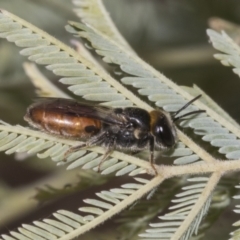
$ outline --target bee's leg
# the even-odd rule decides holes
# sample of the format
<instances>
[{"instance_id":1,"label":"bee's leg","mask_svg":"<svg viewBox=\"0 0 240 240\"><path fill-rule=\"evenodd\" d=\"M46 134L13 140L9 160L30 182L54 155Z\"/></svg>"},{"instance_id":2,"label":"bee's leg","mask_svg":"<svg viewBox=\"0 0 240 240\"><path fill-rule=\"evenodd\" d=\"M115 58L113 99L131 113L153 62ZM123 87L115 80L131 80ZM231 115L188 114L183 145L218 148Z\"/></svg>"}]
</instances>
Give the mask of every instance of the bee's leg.
<instances>
[{"instance_id":1,"label":"bee's leg","mask_svg":"<svg viewBox=\"0 0 240 240\"><path fill-rule=\"evenodd\" d=\"M86 142L80 144L76 146L74 146L70 148L65 152L64 156L64 160L66 159L67 155L69 155L71 153L79 150L86 147L91 147L95 145L101 144L105 136L105 134L106 133L102 132L97 135L92 137Z\"/></svg>"},{"instance_id":2,"label":"bee's leg","mask_svg":"<svg viewBox=\"0 0 240 240\"><path fill-rule=\"evenodd\" d=\"M106 159L108 158L112 151L111 149L108 149L104 154L98 166L98 173L100 173L101 167L101 166Z\"/></svg>"},{"instance_id":3,"label":"bee's leg","mask_svg":"<svg viewBox=\"0 0 240 240\"><path fill-rule=\"evenodd\" d=\"M85 143L82 143L76 146L71 147L65 152L64 156L64 160L65 162L68 155L81 149L87 147L87 143L83 142Z\"/></svg>"},{"instance_id":4,"label":"bee's leg","mask_svg":"<svg viewBox=\"0 0 240 240\"><path fill-rule=\"evenodd\" d=\"M151 165L151 166L153 169L155 173L155 175L158 175L158 173L154 165L154 143L155 145L154 138L152 137L150 137L149 147L150 153L150 157L149 161Z\"/></svg>"},{"instance_id":5,"label":"bee's leg","mask_svg":"<svg viewBox=\"0 0 240 240\"><path fill-rule=\"evenodd\" d=\"M101 160L98 166L98 172L100 172L102 163L108 158L111 153L115 148L116 142L116 137L114 136L110 136L112 135L107 132L106 131L106 135L104 139L104 143L103 144L106 149L106 151Z\"/></svg>"}]
</instances>

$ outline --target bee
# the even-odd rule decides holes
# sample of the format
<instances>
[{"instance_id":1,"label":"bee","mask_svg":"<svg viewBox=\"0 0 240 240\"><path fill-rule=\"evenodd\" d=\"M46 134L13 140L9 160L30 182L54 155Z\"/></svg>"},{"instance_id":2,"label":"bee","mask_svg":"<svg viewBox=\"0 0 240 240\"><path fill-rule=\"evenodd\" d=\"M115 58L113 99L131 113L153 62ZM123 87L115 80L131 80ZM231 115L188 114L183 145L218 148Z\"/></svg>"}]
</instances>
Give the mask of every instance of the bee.
<instances>
[{"instance_id":1,"label":"bee","mask_svg":"<svg viewBox=\"0 0 240 240\"><path fill-rule=\"evenodd\" d=\"M177 111L171 114L165 111L158 109L149 112L143 109L137 107L115 108L107 107L99 105L92 105L70 99L52 98L43 98L29 106L24 118L31 126L44 132L65 138L69 138L79 140L86 140L81 144L70 148L65 154L65 156L70 153L86 147L99 146L103 147L106 151L98 167L99 172L101 164L109 155L114 149L123 150L128 150L131 152L135 152L149 148L149 161L156 174L157 172L154 166L154 150L165 150L174 147L178 140L175 123L178 120L189 115L204 112L203 110L192 111L179 116L178 114L201 96L201 94L190 101Z\"/></svg>"}]
</instances>

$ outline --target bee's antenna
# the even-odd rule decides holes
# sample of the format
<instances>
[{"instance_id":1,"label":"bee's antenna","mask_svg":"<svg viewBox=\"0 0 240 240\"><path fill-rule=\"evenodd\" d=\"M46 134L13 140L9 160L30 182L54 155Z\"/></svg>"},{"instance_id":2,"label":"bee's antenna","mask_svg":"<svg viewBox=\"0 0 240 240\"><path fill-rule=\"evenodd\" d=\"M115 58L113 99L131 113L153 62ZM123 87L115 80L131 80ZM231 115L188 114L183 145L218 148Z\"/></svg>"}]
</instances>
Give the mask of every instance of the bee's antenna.
<instances>
[{"instance_id":1,"label":"bee's antenna","mask_svg":"<svg viewBox=\"0 0 240 240\"><path fill-rule=\"evenodd\" d=\"M193 114L195 114L205 112L205 110L198 110L187 113L178 117L175 116L177 115L182 111L185 109L191 104L202 96L201 94L197 96L188 102L181 108L177 111L175 112L171 115L174 122L178 120L183 117Z\"/></svg>"},{"instance_id":2,"label":"bee's antenna","mask_svg":"<svg viewBox=\"0 0 240 240\"><path fill-rule=\"evenodd\" d=\"M173 123L174 122L182 118L183 117L194 114L205 112L205 110L195 110L197 111L193 111L182 115L178 117L174 117L173 119Z\"/></svg>"}]
</instances>

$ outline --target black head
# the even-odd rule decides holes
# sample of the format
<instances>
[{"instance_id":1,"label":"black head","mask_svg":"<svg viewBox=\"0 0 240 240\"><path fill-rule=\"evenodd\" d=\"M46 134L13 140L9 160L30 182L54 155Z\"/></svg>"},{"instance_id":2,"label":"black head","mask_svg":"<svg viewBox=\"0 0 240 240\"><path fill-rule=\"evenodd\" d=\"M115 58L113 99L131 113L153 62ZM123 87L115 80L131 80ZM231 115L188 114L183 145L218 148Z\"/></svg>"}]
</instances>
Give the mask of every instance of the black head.
<instances>
[{"instance_id":1,"label":"black head","mask_svg":"<svg viewBox=\"0 0 240 240\"><path fill-rule=\"evenodd\" d=\"M186 108L192 103L202 96L200 95L190 101L177 111L175 112L171 115L168 113L164 111L160 110L155 110L151 112L150 111L151 123L151 134L154 136L155 140L156 147L161 148L159 149L169 148L173 147L177 141L177 137L176 128L174 122L175 122L183 117L194 114L199 114L197 113L206 112L203 110L198 110L194 111L178 116L177 116L180 112Z\"/></svg>"},{"instance_id":2,"label":"black head","mask_svg":"<svg viewBox=\"0 0 240 240\"><path fill-rule=\"evenodd\" d=\"M175 126L169 114L163 111L157 110L153 110L155 111L150 112L151 120L151 134L154 136L155 140L156 147L161 148L159 149L169 148L173 147L177 141L177 135Z\"/></svg>"}]
</instances>

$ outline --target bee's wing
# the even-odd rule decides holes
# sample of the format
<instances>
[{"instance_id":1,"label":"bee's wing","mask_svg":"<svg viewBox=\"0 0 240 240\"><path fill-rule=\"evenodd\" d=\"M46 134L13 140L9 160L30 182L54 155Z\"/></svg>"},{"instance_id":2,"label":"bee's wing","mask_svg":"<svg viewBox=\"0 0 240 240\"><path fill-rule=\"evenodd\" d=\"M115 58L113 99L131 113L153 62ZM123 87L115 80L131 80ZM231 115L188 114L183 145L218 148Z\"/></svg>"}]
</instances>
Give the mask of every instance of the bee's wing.
<instances>
[{"instance_id":1,"label":"bee's wing","mask_svg":"<svg viewBox=\"0 0 240 240\"><path fill-rule=\"evenodd\" d=\"M90 118L97 119L109 124L116 124L121 125L125 123L126 123L126 118L125 120L124 115L118 114L116 113L114 108L102 106L100 105L95 105L87 104L83 102L78 102L74 100L69 99L57 98L38 98L33 104L29 106L28 111L32 109L33 108L40 108L45 110L46 111L53 111L56 113L58 112L62 114L78 116L79 117L85 117Z\"/></svg>"}]
</instances>

